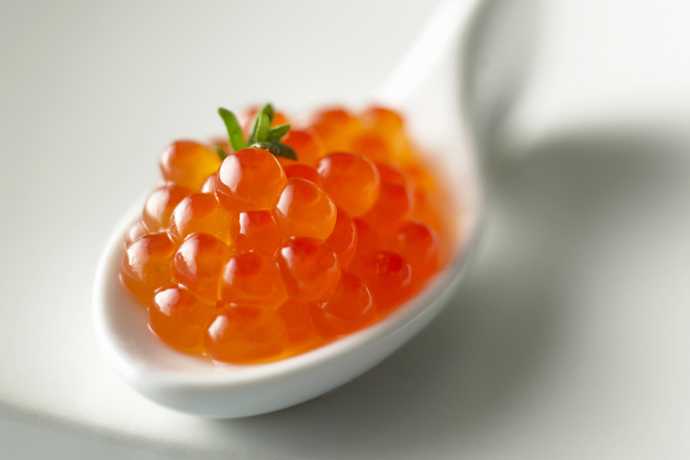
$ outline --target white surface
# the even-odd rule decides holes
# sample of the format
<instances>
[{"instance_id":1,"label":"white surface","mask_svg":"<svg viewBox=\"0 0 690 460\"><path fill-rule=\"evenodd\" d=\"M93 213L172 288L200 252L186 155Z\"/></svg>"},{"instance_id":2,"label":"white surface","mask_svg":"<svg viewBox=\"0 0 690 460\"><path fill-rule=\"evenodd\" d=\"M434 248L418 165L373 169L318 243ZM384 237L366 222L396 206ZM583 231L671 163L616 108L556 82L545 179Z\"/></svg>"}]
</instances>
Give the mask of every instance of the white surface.
<instances>
[{"instance_id":1,"label":"white surface","mask_svg":"<svg viewBox=\"0 0 690 460\"><path fill-rule=\"evenodd\" d=\"M448 309L409 345L363 377L319 399L274 414L226 422L199 419L163 410L134 393L110 370L96 349L90 322L90 293L97 256L109 231L128 205L155 180L158 150L173 137L200 137L221 131L213 109L218 105L236 106L261 99L297 108L326 100L361 100L386 77L435 6L425 2L400 4L385 1L338 4L314 2L184 4L171 2L110 4L3 2L0 7L0 158L2 284L0 292L0 458L36 458L41 447L55 458L132 457L226 457L242 459L401 458L563 458L690 458L690 166L688 57L690 6L681 1L506 1L488 3L475 37L469 104L488 154L494 209L476 263ZM257 23L276 28L280 37L266 38L257 32ZM280 76L280 71L296 61L299 69ZM232 71L239 61L252 73ZM240 22L267 13L263 21ZM228 53L229 41L242 42Z\"/></svg>"}]
</instances>

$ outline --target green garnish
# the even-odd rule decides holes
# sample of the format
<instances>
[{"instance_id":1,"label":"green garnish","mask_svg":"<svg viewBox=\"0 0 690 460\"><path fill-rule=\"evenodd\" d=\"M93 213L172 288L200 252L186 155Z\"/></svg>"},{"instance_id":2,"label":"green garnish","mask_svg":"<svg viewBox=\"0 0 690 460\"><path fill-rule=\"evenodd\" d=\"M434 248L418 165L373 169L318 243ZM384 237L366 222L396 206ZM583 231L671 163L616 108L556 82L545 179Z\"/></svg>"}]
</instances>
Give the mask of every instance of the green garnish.
<instances>
[{"instance_id":1,"label":"green garnish","mask_svg":"<svg viewBox=\"0 0 690 460\"><path fill-rule=\"evenodd\" d=\"M254 131L252 135L255 142L263 142L267 140L270 131L270 127L271 121L267 115L263 113L259 113L256 120Z\"/></svg>"},{"instance_id":2,"label":"green garnish","mask_svg":"<svg viewBox=\"0 0 690 460\"><path fill-rule=\"evenodd\" d=\"M229 142L234 151L237 151L247 147L242 130L234 114L230 111L221 107L218 112L225 124L228 135Z\"/></svg>"},{"instance_id":3,"label":"green garnish","mask_svg":"<svg viewBox=\"0 0 690 460\"><path fill-rule=\"evenodd\" d=\"M283 124L271 129L268 135L269 138L276 138L280 139L282 137L287 134L291 127L289 124Z\"/></svg>"},{"instance_id":4,"label":"green garnish","mask_svg":"<svg viewBox=\"0 0 690 460\"><path fill-rule=\"evenodd\" d=\"M240 126L235 115L231 112L223 108L219 108L218 112L225 124L228 134L229 142L235 152L247 147L252 147L261 148L267 150L277 157L282 157L297 161L297 156L294 150L287 145L280 142L281 138L287 134L290 129L290 125L286 124L271 128L270 126L275 113L271 104L266 104L257 114L254 122L252 132L246 143ZM225 152L217 148L218 155ZM221 155L221 159L226 158Z\"/></svg>"}]
</instances>

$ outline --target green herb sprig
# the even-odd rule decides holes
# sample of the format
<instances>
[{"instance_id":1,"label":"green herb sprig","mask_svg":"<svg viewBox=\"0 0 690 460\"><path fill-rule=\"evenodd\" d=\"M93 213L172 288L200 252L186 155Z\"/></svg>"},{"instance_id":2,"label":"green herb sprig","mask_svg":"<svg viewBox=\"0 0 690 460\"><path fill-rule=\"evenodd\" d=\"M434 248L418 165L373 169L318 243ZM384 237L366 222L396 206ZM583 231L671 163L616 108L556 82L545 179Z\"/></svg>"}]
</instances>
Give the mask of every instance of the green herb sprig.
<instances>
[{"instance_id":1,"label":"green herb sprig","mask_svg":"<svg viewBox=\"0 0 690 460\"><path fill-rule=\"evenodd\" d=\"M271 104L266 104L257 114L253 124L252 132L248 140L245 141L243 133L236 116L230 111L222 107L217 110L225 125L228 135L229 142L233 150L236 151L249 147L255 147L265 149L272 153L275 157L281 157L297 161L297 156L294 150L287 145L281 142L281 138L287 134L290 129L290 124L285 124L272 128L271 126L275 113ZM222 148L216 148L222 160L226 155Z\"/></svg>"}]
</instances>

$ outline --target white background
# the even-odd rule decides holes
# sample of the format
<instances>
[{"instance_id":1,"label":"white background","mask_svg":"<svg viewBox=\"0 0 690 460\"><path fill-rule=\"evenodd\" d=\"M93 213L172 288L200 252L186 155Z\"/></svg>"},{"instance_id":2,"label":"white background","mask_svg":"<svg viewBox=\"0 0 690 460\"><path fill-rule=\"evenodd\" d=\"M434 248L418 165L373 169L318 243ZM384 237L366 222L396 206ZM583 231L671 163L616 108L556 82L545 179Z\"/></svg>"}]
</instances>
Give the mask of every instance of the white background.
<instances>
[{"instance_id":1,"label":"white background","mask_svg":"<svg viewBox=\"0 0 690 460\"><path fill-rule=\"evenodd\" d=\"M126 386L99 355L91 329L90 298L96 260L110 230L129 204L155 183L159 151L173 138L209 136L223 131L214 109L270 101L294 111L329 102L363 103L404 55L438 2L420 1L277 2L0 2L0 338L0 458L93 458L384 459L690 458L690 39L690 7L684 1L493 1L483 7L471 75L477 91L469 111L486 124L490 210L486 233L469 275L443 314L425 331L382 365L342 388L313 401L276 413L242 420L210 421L178 414L155 406Z\"/></svg>"}]
</instances>

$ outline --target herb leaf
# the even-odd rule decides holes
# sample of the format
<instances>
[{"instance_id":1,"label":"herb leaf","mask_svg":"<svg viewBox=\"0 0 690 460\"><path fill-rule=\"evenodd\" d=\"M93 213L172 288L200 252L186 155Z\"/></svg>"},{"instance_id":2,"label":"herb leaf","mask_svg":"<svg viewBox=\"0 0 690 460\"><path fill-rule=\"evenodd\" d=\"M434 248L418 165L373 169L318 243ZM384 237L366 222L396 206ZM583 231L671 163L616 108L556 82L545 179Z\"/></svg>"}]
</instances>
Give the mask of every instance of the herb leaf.
<instances>
[{"instance_id":1,"label":"herb leaf","mask_svg":"<svg viewBox=\"0 0 690 460\"><path fill-rule=\"evenodd\" d=\"M245 141L243 133L235 115L230 111L222 107L217 110L223 120L227 130L229 142L234 151L237 151L246 148L247 144Z\"/></svg>"},{"instance_id":2,"label":"herb leaf","mask_svg":"<svg viewBox=\"0 0 690 460\"><path fill-rule=\"evenodd\" d=\"M275 115L272 105L270 103L265 105L257 114L253 124L252 132L247 141L246 145L267 150L277 157L281 157L297 161L297 156L295 151L289 146L281 142L281 138L289 132L290 128L290 124L285 124L272 128L271 125Z\"/></svg>"},{"instance_id":3,"label":"herb leaf","mask_svg":"<svg viewBox=\"0 0 690 460\"><path fill-rule=\"evenodd\" d=\"M269 126L272 122L275 114L272 104L268 103L262 107L262 108L255 116L254 122L252 128L252 136L250 137L255 137L256 130L257 128L257 124L261 115L263 114L267 116L269 120Z\"/></svg>"},{"instance_id":4,"label":"herb leaf","mask_svg":"<svg viewBox=\"0 0 690 460\"><path fill-rule=\"evenodd\" d=\"M254 139L258 142L263 142L267 140L269 135L271 122L269 118L266 114L262 112L258 116L255 125L254 131L252 135Z\"/></svg>"},{"instance_id":5,"label":"herb leaf","mask_svg":"<svg viewBox=\"0 0 690 460\"><path fill-rule=\"evenodd\" d=\"M279 153L275 155L296 161L298 160L296 153L293 148L287 145L280 142L273 144L278 147Z\"/></svg>"},{"instance_id":6,"label":"herb leaf","mask_svg":"<svg viewBox=\"0 0 690 460\"><path fill-rule=\"evenodd\" d=\"M291 126L288 124L284 124L279 126L278 126L271 129L268 136L270 138L275 138L276 140L277 141L285 135L287 134L290 129Z\"/></svg>"},{"instance_id":7,"label":"herb leaf","mask_svg":"<svg viewBox=\"0 0 690 460\"><path fill-rule=\"evenodd\" d=\"M290 147L282 143L278 142L257 142L251 146L267 150L277 157L281 157L297 161L297 156L294 150Z\"/></svg>"},{"instance_id":8,"label":"herb leaf","mask_svg":"<svg viewBox=\"0 0 690 460\"><path fill-rule=\"evenodd\" d=\"M265 114L269 119L269 123L270 121L272 124L275 114L273 107L270 103L268 103L261 109L260 113L261 113Z\"/></svg>"}]
</instances>

